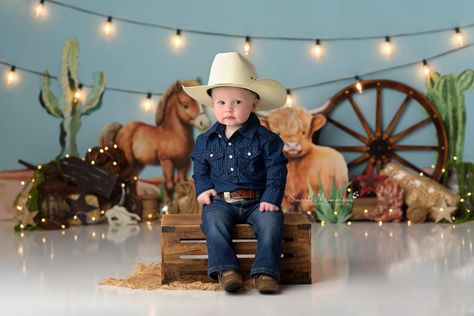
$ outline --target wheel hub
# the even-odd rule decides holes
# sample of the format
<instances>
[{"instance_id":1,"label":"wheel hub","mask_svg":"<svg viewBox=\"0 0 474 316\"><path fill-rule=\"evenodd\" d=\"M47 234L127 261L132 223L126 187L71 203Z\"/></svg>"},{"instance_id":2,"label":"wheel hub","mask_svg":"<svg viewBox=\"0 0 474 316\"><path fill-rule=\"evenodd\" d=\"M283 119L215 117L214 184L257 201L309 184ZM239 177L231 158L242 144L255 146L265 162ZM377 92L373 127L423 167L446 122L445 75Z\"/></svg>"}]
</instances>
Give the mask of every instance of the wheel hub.
<instances>
[{"instance_id":1,"label":"wheel hub","mask_svg":"<svg viewBox=\"0 0 474 316\"><path fill-rule=\"evenodd\" d=\"M390 145L388 141L379 137L368 144L369 150L369 154L374 157L378 159L381 159L386 157L390 151Z\"/></svg>"}]
</instances>

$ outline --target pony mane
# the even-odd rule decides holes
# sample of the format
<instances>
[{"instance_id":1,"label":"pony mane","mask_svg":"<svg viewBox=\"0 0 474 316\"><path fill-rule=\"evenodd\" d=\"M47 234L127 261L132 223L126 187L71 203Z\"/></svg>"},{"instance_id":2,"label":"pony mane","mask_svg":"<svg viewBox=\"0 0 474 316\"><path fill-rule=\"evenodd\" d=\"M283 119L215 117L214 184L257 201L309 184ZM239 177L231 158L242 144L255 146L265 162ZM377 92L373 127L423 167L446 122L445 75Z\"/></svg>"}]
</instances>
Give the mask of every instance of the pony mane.
<instances>
[{"instance_id":1,"label":"pony mane","mask_svg":"<svg viewBox=\"0 0 474 316\"><path fill-rule=\"evenodd\" d=\"M193 86L200 85L200 78L195 80L179 80L174 83L169 87L167 88L160 98L156 111L155 121L157 126L163 123L165 111L166 111L166 107L169 98L172 94L177 92L182 91L182 85L187 86Z\"/></svg>"}]
</instances>

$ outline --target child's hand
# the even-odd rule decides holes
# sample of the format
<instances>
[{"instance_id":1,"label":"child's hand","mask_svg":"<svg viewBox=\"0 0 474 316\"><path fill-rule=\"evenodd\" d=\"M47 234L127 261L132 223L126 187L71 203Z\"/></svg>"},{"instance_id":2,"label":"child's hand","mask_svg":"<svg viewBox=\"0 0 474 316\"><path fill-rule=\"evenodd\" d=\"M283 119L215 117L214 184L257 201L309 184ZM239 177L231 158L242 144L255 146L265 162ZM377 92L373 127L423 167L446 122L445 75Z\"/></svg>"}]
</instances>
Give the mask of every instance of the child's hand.
<instances>
[{"instance_id":1,"label":"child's hand","mask_svg":"<svg viewBox=\"0 0 474 316\"><path fill-rule=\"evenodd\" d=\"M260 205L259 209L261 212L268 211L278 211L279 209L279 207L270 203L265 202L261 202Z\"/></svg>"},{"instance_id":2,"label":"child's hand","mask_svg":"<svg viewBox=\"0 0 474 316\"><path fill-rule=\"evenodd\" d=\"M202 205L207 205L211 204L211 198L215 196L217 196L217 192L213 189L211 189L201 193L197 198L198 203Z\"/></svg>"}]
</instances>

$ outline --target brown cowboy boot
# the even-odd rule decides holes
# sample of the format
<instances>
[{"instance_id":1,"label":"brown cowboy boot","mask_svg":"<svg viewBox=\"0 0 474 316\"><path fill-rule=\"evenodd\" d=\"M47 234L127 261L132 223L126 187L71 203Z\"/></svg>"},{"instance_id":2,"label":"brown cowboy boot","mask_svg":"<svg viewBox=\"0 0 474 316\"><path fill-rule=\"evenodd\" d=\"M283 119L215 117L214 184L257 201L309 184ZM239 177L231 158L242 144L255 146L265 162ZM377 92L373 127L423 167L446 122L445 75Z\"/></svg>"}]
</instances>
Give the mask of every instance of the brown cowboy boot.
<instances>
[{"instance_id":1,"label":"brown cowboy boot","mask_svg":"<svg viewBox=\"0 0 474 316\"><path fill-rule=\"evenodd\" d=\"M223 270L218 273L218 279L220 284L225 291L229 292L233 292L238 290L242 284L242 279L241 274L236 271L232 270Z\"/></svg>"},{"instance_id":2,"label":"brown cowboy boot","mask_svg":"<svg viewBox=\"0 0 474 316\"><path fill-rule=\"evenodd\" d=\"M271 294L275 293L279 291L278 281L273 277L269 275L265 274L260 274L254 279L255 283L255 286L258 291L263 294Z\"/></svg>"}]
</instances>

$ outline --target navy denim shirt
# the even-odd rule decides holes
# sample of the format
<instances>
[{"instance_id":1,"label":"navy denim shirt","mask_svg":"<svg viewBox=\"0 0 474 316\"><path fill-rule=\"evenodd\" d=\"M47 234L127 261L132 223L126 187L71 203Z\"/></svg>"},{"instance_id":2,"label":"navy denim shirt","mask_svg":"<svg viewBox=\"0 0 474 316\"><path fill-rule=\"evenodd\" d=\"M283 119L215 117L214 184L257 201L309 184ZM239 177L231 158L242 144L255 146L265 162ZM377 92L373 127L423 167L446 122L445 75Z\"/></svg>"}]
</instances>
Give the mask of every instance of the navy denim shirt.
<instances>
[{"instance_id":1,"label":"navy denim shirt","mask_svg":"<svg viewBox=\"0 0 474 316\"><path fill-rule=\"evenodd\" d=\"M209 130L198 136L192 153L193 167L193 175L197 195L214 188L218 193L240 189L259 190L262 194L260 201L280 206L285 188L287 173L287 160L283 155L282 151L284 143L278 136L261 125L256 114L252 112L247 122L228 139L225 134L225 125L216 122Z\"/></svg>"}]
</instances>

